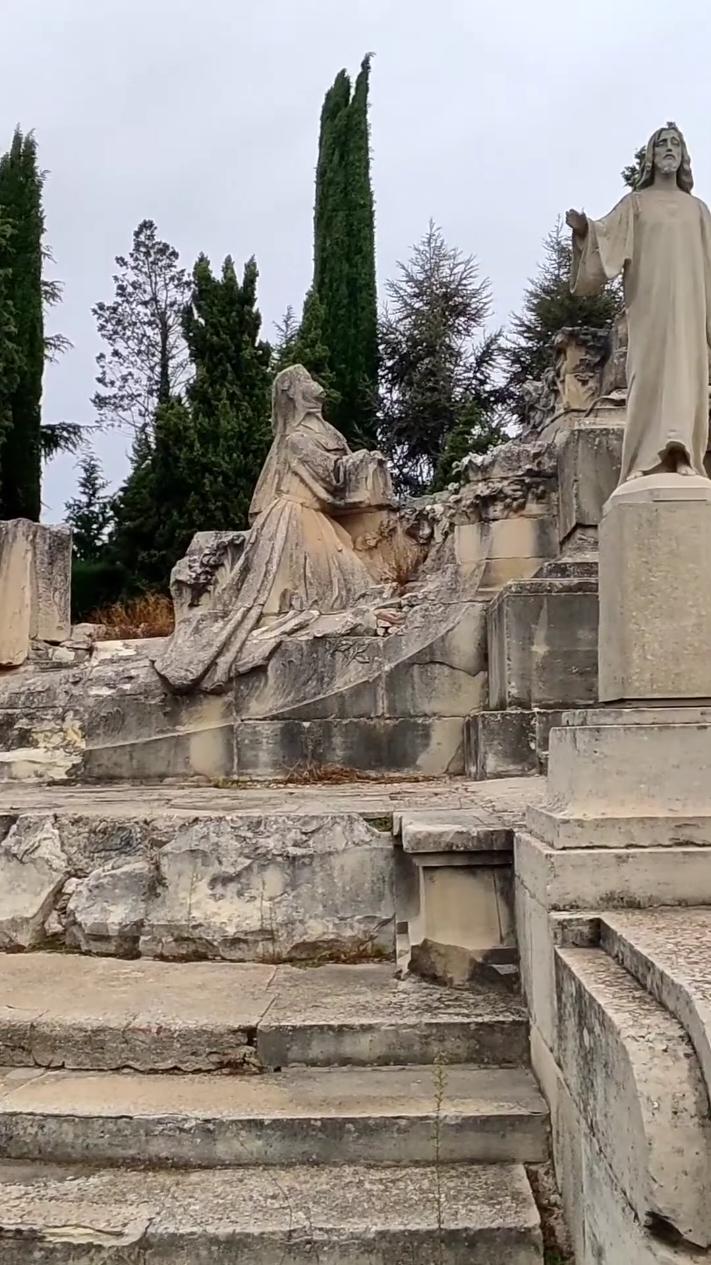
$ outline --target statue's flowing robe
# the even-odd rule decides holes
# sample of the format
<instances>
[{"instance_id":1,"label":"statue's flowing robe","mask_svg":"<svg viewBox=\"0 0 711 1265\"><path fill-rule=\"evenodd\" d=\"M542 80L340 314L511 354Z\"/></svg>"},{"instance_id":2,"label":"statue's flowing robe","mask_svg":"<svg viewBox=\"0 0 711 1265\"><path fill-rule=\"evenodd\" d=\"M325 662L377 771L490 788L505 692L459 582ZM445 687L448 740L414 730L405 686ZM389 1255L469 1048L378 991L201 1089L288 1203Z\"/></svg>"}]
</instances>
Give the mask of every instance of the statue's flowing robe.
<instances>
[{"instance_id":1,"label":"statue's flowing robe","mask_svg":"<svg viewBox=\"0 0 711 1265\"><path fill-rule=\"evenodd\" d=\"M290 433L276 436L251 506L256 515L239 562L220 591L214 608L198 608L182 620L154 665L159 673L177 692L199 687L207 691L223 688L234 673L248 669L255 661L244 645L265 616L273 616L276 635L279 617L309 607L322 613L348 609L375 583L355 551L348 533L328 512L343 507L342 493L349 461L359 460L360 454L351 454L344 437L321 418L311 413Z\"/></svg>"},{"instance_id":2,"label":"statue's flowing robe","mask_svg":"<svg viewBox=\"0 0 711 1265\"><path fill-rule=\"evenodd\" d=\"M671 447L683 448L694 471L703 476L709 426L709 347L711 343L711 214L704 203L679 189L667 190L651 188L626 195L604 219L589 222L589 231L582 244L574 234L572 293L588 295L622 272L628 324L627 380L628 384L627 411L620 481L658 468Z\"/></svg>"}]
</instances>

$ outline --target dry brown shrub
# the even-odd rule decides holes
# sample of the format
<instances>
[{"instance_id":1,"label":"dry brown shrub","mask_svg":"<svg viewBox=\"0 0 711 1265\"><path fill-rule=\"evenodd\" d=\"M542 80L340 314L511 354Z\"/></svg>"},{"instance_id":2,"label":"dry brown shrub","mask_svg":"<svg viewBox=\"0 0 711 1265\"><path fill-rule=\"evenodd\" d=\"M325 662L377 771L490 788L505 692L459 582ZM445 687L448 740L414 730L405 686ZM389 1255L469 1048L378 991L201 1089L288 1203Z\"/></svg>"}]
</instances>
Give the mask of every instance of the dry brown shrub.
<instances>
[{"instance_id":1,"label":"dry brown shrub","mask_svg":"<svg viewBox=\"0 0 711 1265\"><path fill-rule=\"evenodd\" d=\"M152 593L112 604L93 612L88 621L99 626L97 635L100 640L115 640L153 638L168 636L174 631L174 614L171 599L163 594Z\"/></svg>"}]
</instances>

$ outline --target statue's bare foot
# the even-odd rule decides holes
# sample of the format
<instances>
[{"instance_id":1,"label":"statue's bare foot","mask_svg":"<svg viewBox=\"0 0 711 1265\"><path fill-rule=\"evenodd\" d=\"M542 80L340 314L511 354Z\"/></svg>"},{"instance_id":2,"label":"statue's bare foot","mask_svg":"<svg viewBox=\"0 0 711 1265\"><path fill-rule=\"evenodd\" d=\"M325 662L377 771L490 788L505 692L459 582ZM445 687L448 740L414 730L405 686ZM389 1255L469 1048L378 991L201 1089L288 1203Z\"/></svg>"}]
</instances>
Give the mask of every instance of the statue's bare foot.
<instances>
[{"instance_id":1,"label":"statue's bare foot","mask_svg":"<svg viewBox=\"0 0 711 1265\"><path fill-rule=\"evenodd\" d=\"M644 477L644 471L636 469L631 472L628 476L626 482L627 482Z\"/></svg>"},{"instance_id":2,"label":"statue's bare foot","mask_svg":"<svg viewBox=\"0 0 711 1265\"><path fill-rule=\"evenodd\" d=\"M684 459L680 459L676 468L676 474L684 476L693 476L695 472L692 466Z\"/></svg>"}]
</instances>

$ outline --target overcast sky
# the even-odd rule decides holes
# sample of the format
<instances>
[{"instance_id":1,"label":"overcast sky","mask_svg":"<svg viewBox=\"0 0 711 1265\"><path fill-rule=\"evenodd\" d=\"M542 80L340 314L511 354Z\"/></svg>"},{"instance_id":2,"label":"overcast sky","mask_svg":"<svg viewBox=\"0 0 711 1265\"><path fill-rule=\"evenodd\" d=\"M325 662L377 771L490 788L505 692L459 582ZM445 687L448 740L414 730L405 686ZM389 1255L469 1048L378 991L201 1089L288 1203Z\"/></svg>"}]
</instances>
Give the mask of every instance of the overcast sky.
<instances>
[{"instance_id":1,"label":"overcast sky","mask_svg":"<svg viewBox=\"0 0 711 1265\"><path fill-rule=\"evenodd\" d=\"M9 144L14 123L36 131L46 183L47 234L66 293L50 320L75 346L45 378L45 418L90 422L96 342L91 305L110 296L113 257L128 250L133 229L142 218L152 218L189 267L202 249L217 267L228 251L240 263L254 252L260 269L260 305L267 338L289 302L299 309L311 275L311 223L318 122L323 94L341 66L356 73L363 54L372 50L371 121L379 286L434 217L450 243L476 255L493 285L496 322L505 322L540 257L540 240L569 204L603 215L621 194L619 171L655 127L673 117L687 133L699 195L711 201L711 5L708 0L595 0L345 0L1 0L0 111L2 148ZM45 472L45 519L58 521L75 483L74 458L59 458ZM113 483L124 476L126 439L112 434L95 443Z\"/></svg>"}]
</instances>

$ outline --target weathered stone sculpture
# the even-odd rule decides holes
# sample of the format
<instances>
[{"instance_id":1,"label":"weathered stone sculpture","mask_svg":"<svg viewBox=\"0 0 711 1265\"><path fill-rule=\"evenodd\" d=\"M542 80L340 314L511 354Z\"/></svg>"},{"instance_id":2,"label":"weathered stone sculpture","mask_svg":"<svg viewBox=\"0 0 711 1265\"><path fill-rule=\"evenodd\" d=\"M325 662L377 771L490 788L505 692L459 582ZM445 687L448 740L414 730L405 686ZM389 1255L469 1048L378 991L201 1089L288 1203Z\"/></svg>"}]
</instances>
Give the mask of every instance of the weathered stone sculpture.
<instances>
[{"instance_id":1,"label":"weathered stone sculpture","mask_svg":"<svg viewBox=\"0 0 711 1265\"><path fill-rule=\"evenodd\" d=\"M277 374L273 390L273 443L256 487L250 511L252 526L239 561L215 594L210 609L198 608L185 612L167 646L155 663L157 671L179 692L197 687L211 691L225 686L233 674L259 661L244 649L249 636L260 625L268 625L274 637L293 626L299 612L325 613L345 610L363 598L375 583L336 516L361 508L392 505L394 497L384 457L380 453L351 452L343 436L322 417L323 390L299 364Z\"/></svg>"},{"instance_id":2,"label":"weathered stone sculpture","mask_svg":"<svg viewBox=\"0 0 711 1265\"><path fill-rule=\"evenodd\" d=\"M590 294L622 272L628 324L627 378L628 384L627 416L620 482L642 475L665 472L705 476L704 464L708 435L708 350L711 343L711 215L706 205L691 195L693 181L690 160L682 132L672 122L654 132L648 143L639 189L625 196L607 216L597 222L574 210L565 217L573 232L573 293Z\"/></svg>"}]
</instances>

